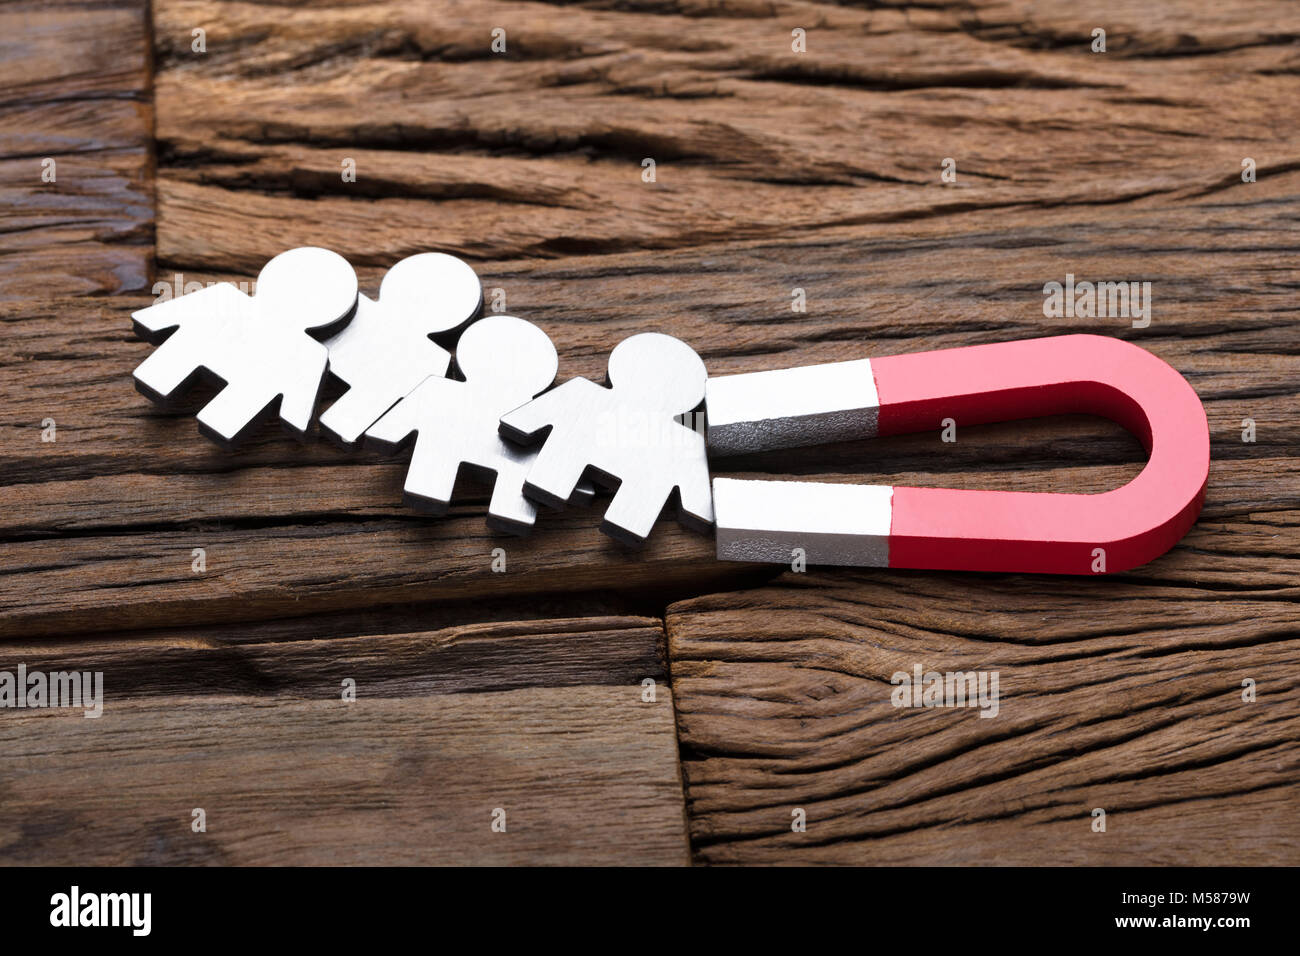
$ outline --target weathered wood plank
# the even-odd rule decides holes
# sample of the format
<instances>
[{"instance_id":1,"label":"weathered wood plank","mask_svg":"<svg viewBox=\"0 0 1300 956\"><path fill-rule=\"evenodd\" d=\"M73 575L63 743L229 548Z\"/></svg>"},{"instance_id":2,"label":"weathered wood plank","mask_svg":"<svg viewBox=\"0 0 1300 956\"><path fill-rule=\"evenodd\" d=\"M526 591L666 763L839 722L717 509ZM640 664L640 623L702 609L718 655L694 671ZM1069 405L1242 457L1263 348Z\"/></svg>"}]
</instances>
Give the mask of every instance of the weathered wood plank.
<instances>
[{"instance_id":1,"label":"weathered wood plank","mask_svg":"<svg viewBox=\"0 0 1300 956\"><path fill-rule=\"evenodd\" d=\"M1144 7L1099 10L1113 36L1107 54L1090 54L1092 19L1082 20L1066 5L975 3L920 13L820 5L646 4L631 12L513 3L385 3L329 9L168 0L157 7L160 260L170 267L250 270L265 258L268 232L315 241L352 239L354 253L377 264L429 243L488 259L679 247L763 237L778 239L847 224L950 217L970 211L1182 198L1237 189L1244 143L1266 147L1258 160L1270 173L1296 169L1300 156L1277 140L1277 122L1296 118L1292 53L1277 25L1285 4L1252 4L1240 20L1203 15L1194 3L1164 5L1166 20L1153 30ZM189 29L207 23L212 40L204 56L188 51ZM938 167L948 155L958 160L959 182L945 189ZM791 52L791 28L808 29L808 53ZM491 53L492 28L507 30L507 53ZM645 157L661 165L652 187L640 181ZM357 161L356 183L341 180L344 158ZM1206 138L1206 129L1232 129L1232 137ZM1219 97L1204 94L1209 82L1225 88Z\"/></svg>"},{"instance_id":2,"label":"weathered wood plank","mask_svg":"<svg viewBox=\"0 0 1300 956\"><path fill-rule=\"evenodd\" d=\"M1071 581L1030 577L842 572L786 576L772 587L685 601L669 608L667 622L693 844L700 861L967 864L1295 864L1300 858L1300 788L1296 783L1300 730L1300 618L1293 595L1244 595L1231 588L1118 580ZM894 674L922 672L997 671L1001 693L996 715L986 720L970 707L896 708ZM1092 832L1094 808L1107 811L1107 832ZM1256 680L1258 701L1244 703L1242 681ZM796 807L807 813L806 833L790 828Z\"/></svg>"},{"instance_id":3,"label":"weathered wood plank","mask_svg":"<svg viewBox=\"0 0 1300 956\"><path fill-rule=\"evenodd\" d=\"M4 36L0 67L0 197L6 213L0 226L0 300L16 301L34 297L138 291L148 288L153 256L152 107L149 97L150 60L147 3L142 0L60 0L7 3L0 12L0 35ZM52 181L45 181L46 160L52 161Z\"/></svg>"},{"instance_id":4,"label":"weathered wood plank","mask_svg":"<svg viewBox=\"0 0 1300 956\"><path fill-rule=\"evenodd\" d=\"M430 521L416 514L410 521L365 521L142 533L35 540L8 546L0 556L0 574L6 581L0 613L0 632L4 637L294 616L302 613L425 600L510 599L516 595L601 590L690 590L710 581L721 587L768 575L767 569L718 563L709 538L666 524L644 551L632 552L598 533L590 511L562 514L527 540L503 539L488 532L480 516ZM492 570L497 548L505 550L505 573ZM203 572L194 571L194 548L205 549Z\"/></svg>"},{"instance_id":5,"label":"weathered wood plank","mask_svg":"<svg viewBox=\"0 0 1300 956\"><path fill-rule=\"evenodd\" d=\"M672 712L659 621L640 617L470 625L425 633L215 646L200 633L122 642L114 639L6 646L0 670L103 671L104 705L98 720L67 709L8 711L0 725L0 745L7 756L0 770L0 859L12 864L438 864L455 863L682 864L687 857ZM207 831L192 832L192 809L206 812ZM653 703L641 699L646 677L659 683ZM490 829L496 808L506 810L506 832ZM356 681L356 702L340 699L345 679Z\"/></svg>"}]
</instances>

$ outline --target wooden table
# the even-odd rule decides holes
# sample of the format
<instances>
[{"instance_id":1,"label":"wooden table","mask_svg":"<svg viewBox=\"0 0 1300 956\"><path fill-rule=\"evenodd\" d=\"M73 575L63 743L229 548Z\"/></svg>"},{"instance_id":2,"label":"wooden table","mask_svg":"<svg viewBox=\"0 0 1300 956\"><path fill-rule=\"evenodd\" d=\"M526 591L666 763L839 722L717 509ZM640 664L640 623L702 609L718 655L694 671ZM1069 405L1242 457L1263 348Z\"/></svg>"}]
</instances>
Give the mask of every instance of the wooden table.
<instances>
[{"instance_id":1,"label":"wooden table","mask_svg":"<svg viewBox=\"0 0 1300 956\"><path fill-rule=\"evenodd\" d=\"M276 5L200 0L61 0L5 4L0 170L5 216L1 235L0 670L103 672L103 717L62 709L0 711L0 860L9 863L1267 863L1300 863L1300 333L1300 140L1300 18L1285 0L1229 4L999 0L877 7L741 0L565 5L437 0ZM1204 400L1213 439L1210 484L1202 519L1172 553L1131 573L1092 578L765 567L716 562L710 539L662 522L646 550L633 553L598 534L596 510L549 515L526 541L486 533L484 486L465 482L450 516L436 521L400 506L402 464L265 431L234 455L198 437L192 411L160 412L132 390L131 371L148 353L128 317L167 285L252 278L270 255L305 243L347 255L372 295L385 268L404 255L438 249L472 261L493 305L541 324L559 346L562 376L603 377L606 353L631 331L661 329L692 343L714 373L753 370L1080 331L1136 341L1182 371ZM1080 416L1021 422L724 461L728 474L1095 493L1133 478L1144 460L1137 440L1109 422ZM998 671L1002 698L996 720L966 708L894 708L891 674L923 669ZM1150 319L1045 315L1043 285L1081 280L1151 282Z\"/></svg>"}]
</instances>

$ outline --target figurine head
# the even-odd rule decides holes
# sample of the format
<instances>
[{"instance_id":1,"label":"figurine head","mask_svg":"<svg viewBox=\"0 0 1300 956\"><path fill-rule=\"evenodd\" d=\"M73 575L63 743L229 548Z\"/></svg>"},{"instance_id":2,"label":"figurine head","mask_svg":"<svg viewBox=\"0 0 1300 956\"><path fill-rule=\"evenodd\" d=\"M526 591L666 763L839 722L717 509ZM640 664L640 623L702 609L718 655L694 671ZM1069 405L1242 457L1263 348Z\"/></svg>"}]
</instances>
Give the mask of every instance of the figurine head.
<instances>
[{"instance_id":1,"label":"figurine head","mask_svg":"<svg viewBox=\"0 0 1300 956\"><path fill-rule=\"evenodd\" d=\"M478 314L483 302L481 282L473 269L459 258L441 253L422 253L402 259L389 269L382 280L378 300L386 313L426 334L434 334L453 330L465 324Z\"/></svg>"},{"instance_id":2,"label":"figurine head","mask_svg":"<svg viewBox=\"0 0 1300 956\"><path fill-rule=\"evenodd\" d=\"M509 315L492 315L474 323L462 334L455 352L456 365L467 381L477 384L492 383L504 394L516 396L521 404L544 390L554 381L558 368L557 352L546 333L530 322Z\"/></svg>"},{"instance_id":3,"label":"figurine head","mask_svg":"<svg viewBox=\"0 0 1300 956\"><path fill-rule=\"evenodd\" d=\"M358 287L356 276L350 264L339 254L319 247L299 247L280 254L269 260L259 273L255 301L260 316L269 321L306 331L330 326L347 316L356 306Z\"/></svg>"},{"instance_id":4,"label":"figurine head","mask_svg":"<svg viewBox=\"0 0 1300 956\"><path fill-rule=\"evenodd\" d=\"M676 338L662 333L640 333L623 340L611 353L608 364L608 380L619 396L644 407L675 416L691 411L704 399L707 373L704 363L690 346Z\"/></svg>"}]
</instances>

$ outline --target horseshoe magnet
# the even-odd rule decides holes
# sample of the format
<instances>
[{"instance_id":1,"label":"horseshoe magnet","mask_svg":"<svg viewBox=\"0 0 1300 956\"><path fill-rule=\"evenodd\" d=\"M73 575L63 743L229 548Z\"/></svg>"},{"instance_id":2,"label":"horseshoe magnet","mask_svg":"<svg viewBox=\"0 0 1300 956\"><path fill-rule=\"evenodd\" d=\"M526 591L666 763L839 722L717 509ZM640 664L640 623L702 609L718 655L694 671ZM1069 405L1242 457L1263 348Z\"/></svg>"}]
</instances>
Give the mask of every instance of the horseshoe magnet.
<instances>
[{"instance_id":1,"label":"horseshoe magnet","mask_svg":"<svg viewBox=\"0 0 1300 956\"><path fill-rule=\"evenodd\" d=\"M1122 487L1099 494L1040 493L719 478L712 480L719 559L789 563L794 548L803 548L808 564L1071 574L1112 573L1143 564L1168 551L1190 528L1202 508L1209 468L1209 428L1201 402L1189 383L1171 366L1144 349L1116 338L1077 334L709 378L705 392L709 457L905 433L939 427L944 418L975 424L1067 413L1091 413L1112 419L1137 435L1150 455L1143 472Z\"/></svg>"}]
</instances>

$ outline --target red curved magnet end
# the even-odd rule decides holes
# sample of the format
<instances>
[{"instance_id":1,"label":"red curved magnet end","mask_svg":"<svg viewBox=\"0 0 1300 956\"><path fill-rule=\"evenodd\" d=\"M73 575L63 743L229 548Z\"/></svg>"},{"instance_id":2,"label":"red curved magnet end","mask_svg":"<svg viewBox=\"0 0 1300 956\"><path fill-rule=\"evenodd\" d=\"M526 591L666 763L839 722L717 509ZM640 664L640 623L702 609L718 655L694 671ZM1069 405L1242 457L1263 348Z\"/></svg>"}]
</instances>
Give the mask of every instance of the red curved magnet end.
<instances>
[{"instance_id":1,"label":"red curved magnet end","mask_svg":"<svg viewBox=\"0 0 1300 956\"><path fill-rule=\"evenodd\" d=\"M938 429L949 416L964 425L1065 413L1089 413L1111 418L1139 436L1150 455L1143 472L1123 487L1098 495L894 487L888 563L890 567L1087 574L1121 571L1148 562L1171 548L1193 524L1203 503L1209 468L1209 426L1198 395L1178 372L1148 351L1121 340L1093 335L1069 335L872 359L872 368L879 397L879 435Z\"/></svg>"}]
</instances>

